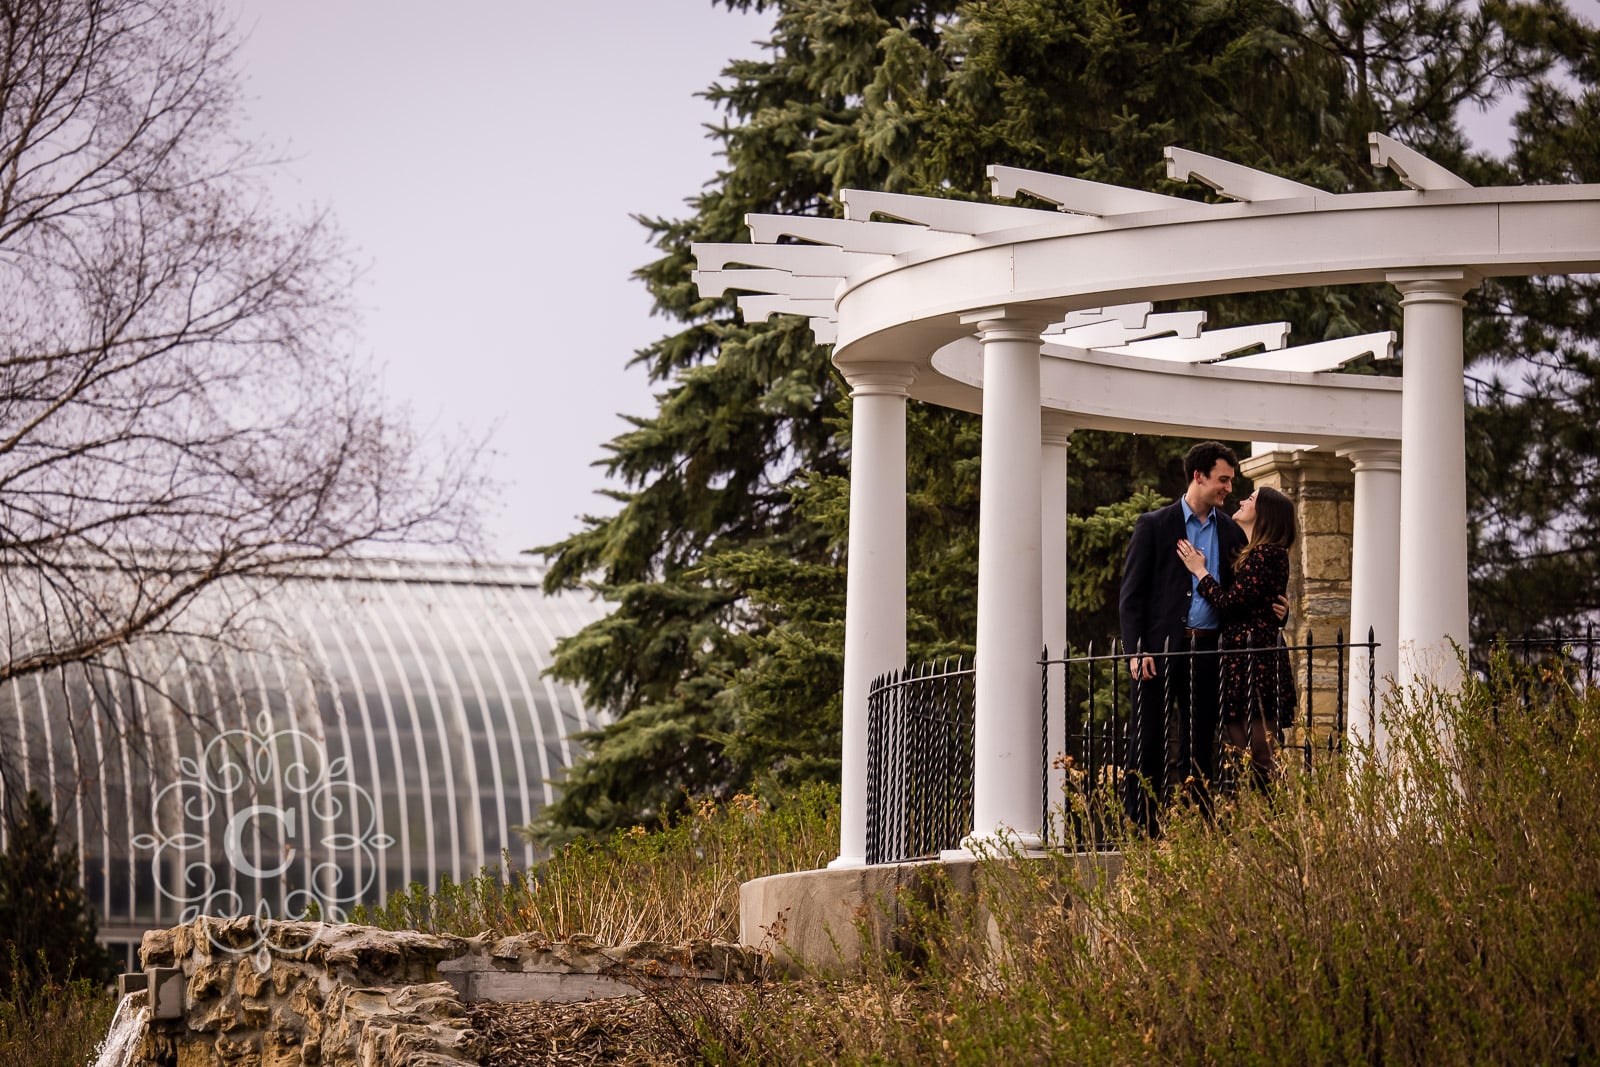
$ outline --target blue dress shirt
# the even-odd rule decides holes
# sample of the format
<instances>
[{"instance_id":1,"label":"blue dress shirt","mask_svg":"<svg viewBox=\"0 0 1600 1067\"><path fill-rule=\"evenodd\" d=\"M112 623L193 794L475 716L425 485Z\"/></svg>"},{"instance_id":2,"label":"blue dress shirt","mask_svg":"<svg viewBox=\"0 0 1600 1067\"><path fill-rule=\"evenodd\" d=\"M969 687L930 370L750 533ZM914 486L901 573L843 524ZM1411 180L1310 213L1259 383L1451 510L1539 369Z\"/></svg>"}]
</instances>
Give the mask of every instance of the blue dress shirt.
<instances>
[{"instance_id":1,"label":"blue dress shirt","mask_svg":"<svg viewBox=\"0 0 1600 1067\"><path fill-rule=\"evenodd\" d=\"M1187 539L1204 555L1207 571L1220 582L1221 573L1215 508L1203 518L1193 511L1185 498L1180 498L1185 519ZM1190 574L1191 595L1186 626L1196 629L1216 629L1220 627L1220 617L1215 608L1197 592L1199 579Z\"/></svg>"}]
</instances>

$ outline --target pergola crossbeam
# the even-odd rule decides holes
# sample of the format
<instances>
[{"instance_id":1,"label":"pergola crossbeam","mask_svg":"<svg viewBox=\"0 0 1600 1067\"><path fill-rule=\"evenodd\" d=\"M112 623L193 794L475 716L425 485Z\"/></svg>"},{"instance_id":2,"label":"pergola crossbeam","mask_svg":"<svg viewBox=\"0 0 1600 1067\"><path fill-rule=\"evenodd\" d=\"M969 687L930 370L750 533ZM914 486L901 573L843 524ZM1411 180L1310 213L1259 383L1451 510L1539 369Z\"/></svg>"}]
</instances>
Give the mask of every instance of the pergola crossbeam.
<instances>
[{"instance_id":1,"label":"pergola crossbeam","mask_svg":"<svg viewBox=\"0 0 1600 1067\"><path fill-rule=\"evenodd\" d=\"M1324 191L1272 174L1189 150L1170 146L1164 150L1169 179L1176 181L1197 180L1229 199L1251 203L1262 201L1324 196L1330 195Z\"/></svg>"},{"instance_id":2,"label":"pergola crossbeam","mask_svg":"<svg viewBox=\"0 0 1600 1067\"><path fill-rule=\"evenodd\" d=\"M719 271L693 271L691 277L703 297L721 296L730 290L740 290L754 293L779 294L799 299L812 299L833 298L841 279L830 275L798 276L785 271L770 269L735 269Z\"/></svg>"},{"instance_id":3,"label":"pergola crossbeam","mask_svg":"<svg viewBox=\"0 0 1600 1067\"><path fill-rule=\"evenodd\" d=\"M753 242L759 244L775 244L785 237L837 247L845 251L891 255L926 247L940 235L915 224L866 222L815 216L802 216L767 214L747 214L746 222L751 231Z\"/></svg>"},{"instance_id":4,"label":"pergola crossbeam","mask_svg":"<svg viewBox=\"0 0 1600 1067\"><path fill-rule=\"evenodd\" d=\"M989 166L992 195L1009 200L1025 193L1053 204L1062 212L1100 217L1156 210L1189 209L1203 210L1206 205L1172 196L1006 166Z\"/></svg>"},{"instance_id":5,"label":"pergola crossbeam","mask_svg":"<svg viewBox=\"0 0 1600 1067\"><path fill-rule=\"evenodd\" d=\"M1154 308L1150 301L1097 308L1083 309L1070 313L1061 320L1047 327L1044 334L1057 334L1083 326L1114 320L1131 329L1141 328Z\"/></svg>"},{"instance_id":6,"label":"pergola crossbeam","mask_svg":"<svg viewBox=\"0 0 1600 1067\"><path fill-rule=\"evenodd\" d=\"M870 221L873 215L880 215L947 233L975 235L1035 225L1059 216L1033 209L874 191L846 189L839 195L845 206L847 220Z\"/></svg>"},{"instance_id":7,"label":"pergola crossbeam","mask_svg":"<svg viewBox=\"0 0 1600 1067\"><path fill-rule=\"evenodd\" d=\"M1222 365L1228 367L1312 372L1337 370L1348 364L1368 356L1381 360L1392 359L1398 335L1393 331L1381 332L1336 339L1229 359Z\"/></svg>"},{"instance_id":8,"label":"pergola crossbeam","mask_svg":"<svg viewBox=\"0 0 1600 1067\"><path fill-rule=\"evenodd\" d=\"M1371 132L1368 137L1372 165L1379 167L1386 167L1395 173L1403 184L1414 190L1425 191L1474 188L1471 184L1431 159L1381 133Z\"/></svg>"},{"instance_id":9,"label":"pergola crossbeam","mask_svg":"<svg viewBox=\"0 0 1600 1067\"><path fill-rule=\"evenodd\" d=\"M1201 327L1205 319L1204 311L1168 313L1148 316L1142 326L1130 327L1115 318L1055 332L1046 331L1044 338L1051 342L1084 350L1122 346L1155 338L1178 340L1191 340L1201 337Z\"/></svg>"},{"instance_id":10,"label":"pergola crossbeam","mask_svg":"<svg viewBox=\"0 0 1600 1067\"><path fill-rule=\"evenodd\" d=\"M752 268L766 268L788 272L797 276L842 276L877 261L881 257L872 254L849 252L833 246L806 244L761 245L742 243L693 243L690 251L701 271L723 271L731 264Z\"/></svg>"},{"instance_id":11,"label":"pergola crossbeam","mask_svg":"<svg viewBox=\"0 0 1600 1067\"><path fill-rule=\"evenodd\" d=\"M766 321L776 314L793 314L806 316L810 318L828 318L833 312L833 301L829 299L800 299L781 294L738 297L737 304L747 322Z\"/></svg>"},{"instance_id":12,"label":"pergola crossbeam","mask_svg":"<svg viewBox=\"0 0 1600 1067\"><path fill-rule=\"evenodd\" d=\"M1259 345L1272 349L1282 348L1287 342L1290 326L1286 321L1237 327L1202 332L1198 337L1161 337L1119 345L1094 345L1093 348L1151 359L1196 363L1217 361Z\"/></svg>"}]
</instances>

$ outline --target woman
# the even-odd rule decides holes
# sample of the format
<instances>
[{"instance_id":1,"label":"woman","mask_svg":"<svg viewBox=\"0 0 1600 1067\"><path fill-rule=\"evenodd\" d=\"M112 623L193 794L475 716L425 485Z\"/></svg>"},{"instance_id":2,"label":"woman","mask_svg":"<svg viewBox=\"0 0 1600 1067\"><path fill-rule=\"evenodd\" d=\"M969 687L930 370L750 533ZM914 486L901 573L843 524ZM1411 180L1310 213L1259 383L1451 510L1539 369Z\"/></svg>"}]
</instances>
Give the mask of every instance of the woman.
<instances>
[{"instance_id":1,"label":"woman","mask_svg":"<svg viewBox=\"0 0 1600 1067\"><path fill-rule=\"evenodd\" d=\"M1225 589L1207 571L1204 555L1186 540L1179 541L1178 554L1185 567L1199 579L1197 592L1218 609L1223 619L1217 646L1222 653L1220 703L1227 744L1239 751L1249 750L1256 785L1264 785L1275 766L1272 738L1292 720L1296 699L1292 672L1273 605L1286 590L1290 568L1288 552L1296 537L1294 505L1282 492L1263 486L1243 501L1233 519L1247 535L1248 542L1233 564L1233 583Z\"/></svg>"}]
</instances>

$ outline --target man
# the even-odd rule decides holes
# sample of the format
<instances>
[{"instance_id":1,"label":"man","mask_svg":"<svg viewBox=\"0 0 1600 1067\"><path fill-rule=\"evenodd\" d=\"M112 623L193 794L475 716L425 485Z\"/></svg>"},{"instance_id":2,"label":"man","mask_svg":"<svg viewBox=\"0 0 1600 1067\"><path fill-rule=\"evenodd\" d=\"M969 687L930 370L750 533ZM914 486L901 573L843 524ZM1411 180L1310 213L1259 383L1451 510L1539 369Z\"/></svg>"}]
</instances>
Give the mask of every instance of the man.
<instances>
[{"instance_id":1,"label":"man","mask_svg":"<svg viewBox=\"0 0 1600 1067\"><path fill-rule=\"evenodd\" d=\"M1206 441L1191 447L1184 460L1187 487L1179 501L1138 517L1128 549L1119 597L1120 629L1134 683L1122 787L1125 811L1132 822L1150 833L1157 832L1157 806L1174 789L1186 784L1200 796L1215 770L1215 739L1218 722L1218 633L1221 621L1214 608L1195 592L1198 582L1179 559L1176 545L1185 538L1205 555L1206 569L1226 586L1232 582L1232 561L1246 543L1246 535L1223 510L1239 467L1234 451L1217 441Z\"/></svg>"}]
</instances>

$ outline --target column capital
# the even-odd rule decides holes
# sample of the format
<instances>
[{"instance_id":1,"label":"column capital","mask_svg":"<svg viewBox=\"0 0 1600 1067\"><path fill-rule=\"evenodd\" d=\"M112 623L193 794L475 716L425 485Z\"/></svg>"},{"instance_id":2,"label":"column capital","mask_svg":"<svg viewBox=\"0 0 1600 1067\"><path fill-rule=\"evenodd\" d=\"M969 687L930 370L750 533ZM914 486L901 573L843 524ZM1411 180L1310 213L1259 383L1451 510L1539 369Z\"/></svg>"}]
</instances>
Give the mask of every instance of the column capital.
<instances>
[{"instance_id":1,"label":"column capital","mask_svg":"<svg viewBox=\"0 0 1600 1067\"><path fill-rule=\"evenodd\" d=\"M1464 295L1477 286L1482 279L1476 274L1463 268L1430 268L1387 272L1385 278L1402 293L1402 304L1428 302L1464 303Z\"/></svg>"},{"instance_id":2,"label":"column capital","mask_svg":"<svg viewBox=\"0 0 1600 1067\"><path fill-rule=\"evenodd\" d=\"M851 396L883 395L905 397L909 396L909 389L916 378L916 368L908 364L885 362L864 362L838 365L839 370L851 388Z\"/></svg>"},{"instance_id":3,"label":"column capital","mask_svg":"<svg viewBox=\"0 0 1600 1067\"><path fill-rule=\"evenodd\" d=\"M961 324L976 326L980 340L986 342L993 340L1033 340L1042 344L1041 334L1052 318L1048 312L1028 306L1007 306L1003 305L965 313L960 316Z\"/></svg>"},{"instance_id":4,"label":"column capital","mask_svg":"<svg viewBox=\"0 0 1600 1067\"><path fill-rule=\"evenodd\" d=\"M1372 471L1399 471L1401 467L1401 451L1394 442L1372 442L1368 443L1354 443L1337 448L1337 454L1351 461L1353 471L1357 473Z\"/></svg>"},{"instance_id":5,"label":"column capital","mask_svg":"<svg viewBox=\"0 0 1600 1067\"><path fill-rule=\"evenodd\" d=\"M1071 436L1077 427L1065 413L1051 410L1043 410L1041 414L1041 444L1065 447L1069 445Z\"/></svg>"}]
</instances>

